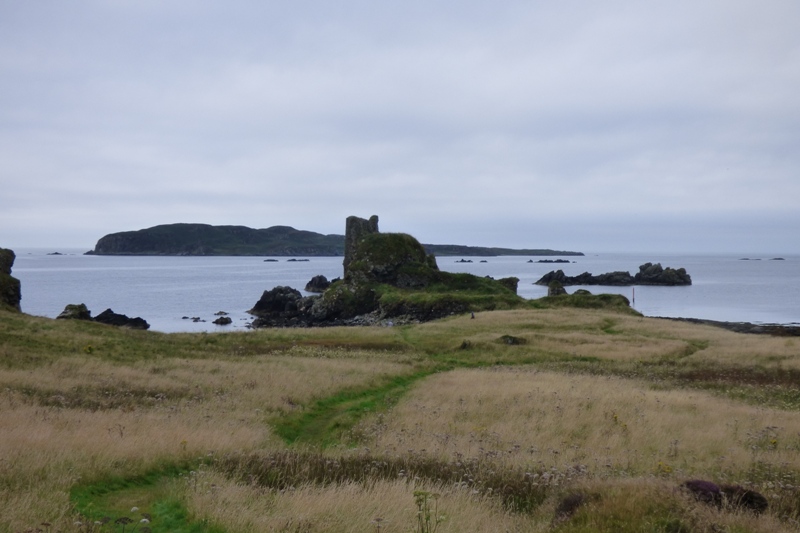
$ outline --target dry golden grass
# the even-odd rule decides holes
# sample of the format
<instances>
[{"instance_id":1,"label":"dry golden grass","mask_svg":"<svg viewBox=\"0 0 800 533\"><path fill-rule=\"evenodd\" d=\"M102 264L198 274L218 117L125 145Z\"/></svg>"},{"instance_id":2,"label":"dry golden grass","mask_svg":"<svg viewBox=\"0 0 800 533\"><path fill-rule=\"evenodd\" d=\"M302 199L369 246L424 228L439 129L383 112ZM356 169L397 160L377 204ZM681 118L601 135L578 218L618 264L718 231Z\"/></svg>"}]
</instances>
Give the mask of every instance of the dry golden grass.
<instances>
[{"instance_id":1,"label":"dry golden grass","mask_svg":"<svg viewBox=\"0 0 800 533\"><path fill-rule=\"evenodd\" d=\"M345 387L365 384L378 377L405 373L409 367L386 357L379 359L373 354L329 356L337 352L325 351L326 357L311 357L309 349L290 351L301 355L282 355L241 358L192 360L166 359L155 361L141 361L124 365L86 357L72 357L59 359L44 369L28 370L0 369L0 388L23 392L41 403L92 408L115 407L134 409L168 405L177 410L186 404L203 403L205 411L220 411L225 416L252 416L257 412L270 412L295 408L299 405Z\"/></svg>"},{"instance_id":2,"label":"dry golden grass","mask_svg":"<svg viewBox=\"0 0 800 533\"><path fill-rule=\"evenodd\" d=\"M458 370L437 375L423 382L383 418L361 428L361 435L375 435L374 446L388 454L418 453L433 454L444 459L460 456L496 459L499 463L537 470L555 468L562 471L578 464L585 465L592 474L667 475L674 477L723 475L746 481L749 470L771 464L778 470L800 471L800 418L796 413L749 406L697 391L655 390L641 382L612 377L569 375L518 368L487 370Z\"/></svg>"},{"instance_id":3,"label":"dry golden grass","mask_svg":"<svg viewBox=\"0 0 800 533\"><path fill-rule=\"evenodd\" d=\"M408 333L408 338L431 346L430 350L453 350L461 341L469 341L477 352L487 349L494 351L506 350L522 357L526 354L560 357L587 357L613 361L644 361L664 358L742 366L761 365L765 367L800 369L800 341L790 338L739 334L716 327L595 310L563 308L559 309L498 311L477 314L474 320L466 316L419 325ZM518 346L498 347L499 337L505 334L524 339L528 343Z\"/></svg>"},{"instance_id":4,"label":"dry golden grass","mask_svg":"<svg viewBox=\"0 0 800 533\"><path fill-rule=\"evenodd\" d=\"M368 484L350 483L323 486L305 485L277 491L235 482L209 470L189 479L184 487L191 512L228 530L243 533L270 531L302 531L307 533L374 532L400 532L419 531L416 527L418 509L414 497L415 491L424 490L438 497L429 499L433 516L441 519L436 532L517 533L556 531L571 533L662 531L690 531L694 533L717 533L722 530L757 533L787 533L798 529L768 514L759 516L748 513L717 509L698 502L668 481L652 477L583 480L553 492L532 514L508 512L499 505L497 499L458 485L447 486L426 484L407 480L377 481ZM565 496L577 493L586 495L585 503L576 509L574 516L559 520L556 509Z\"/></svg>"},{"instance_id":5,"label":"dry golden grass","mask_svg":"<svg viewBox=\"0 0 800 533\"><path fill-rule=\"evenodd\" d=\"M271 437L267 420L277 412L298 409L305 403L352 385L364 386L383 376L407 372L409 365L351 357L311 357L283 355L231 360L167 360L121 365L88 358L64 358L36 371L0 369L0 418L0 509L10 532L46 521L70 524L68 488L78 480L112 474L129 474L145 471L163 461L173 461L276 444Z\"/></svg>"},{"instance_id":6,"label":"dry golden grass","mask_svg":"<svg viewBox=\"0 0 800 533\"><path fill-rule=\"evenodd\" d=\"M414 491L423 490L439 495L435 501L441 521L436 532L441 533L482 532L538 532L547 530L549 522L533 520L530 516L509 513L503 510L495 500L473 494L470 490L454 487L441 487L410 483L404 480L375 482L366 486L354 483L324 487L307 485L281 492L276 492L234 483L218 475L209 473L200 476L188 491L190 506L194 513L222 526L227 530L243 533L258 533L268 531L301 531L311 533L377 532L386 533L414 531L418 509L415 504Z\"/></svg>"},{"instance_id":7,"label":"dry golden grass","mask_svg":"<svg viewBox=\"0 0 800 533\"><path fill-rule=\"evenodd\" d=\"M755 515L751 513L719 509L699 502L667 481L654 478L623 479L609 480L591 480L578 483L569 489L569 493L581 493L587 495L587 503L578 509L571 521L562 522L557 530L563 533L594 533L598 531L620 533L647 531L666 532L718 533L723 532L778 533L797 531L796 527L781 521L770 515Z\"/></svg>"},{"instance_id":8,"label":"dry golden grass","mask_svg":"<svg viewBox=\"0 0 800 533\"><path fill-rule=\"evenodd\" d=\"M67 532L73 521L68 491L79 480L143 472L158 465L231 452L284 449L268 429L270 419L351 387L369 388L385 378L413 372L421 364L540 363L563 369L575 359L599 374L626 371L651 362L682 370L692 366L712 375L716 367L800 370L800 343L794 339L739 335L713 327L638 317L614 312L566 309L499 311L406 327L275 330L216 336L164 335L135 332L112 333L92 327L31 318L29 325L42 335L0 328L0 356L13 360L0 370L0 533L22 531L45 520ZM366 421L352 434L368 439L373 454L476 458L503 467L526 469L541 476L545 469L554 491L532 517L505 512L497 500L462 487L420 486L401 480L327 486L303 485L282 493L236 483L210 470L183 488L193 511L234 531L412 531L416 514L413 492L420 487L440 493L439 510L448 516L437 531L548 531L562 481L581 464L566 490L581 489L596 495L583 517L560 527L565 532L592 531L630 516L647 525L649 505L667 517L673 510L696 531L789 531L791 522L771 513L759 518L715 511L687 501L673 490L684 477L699 477L729 482L762 481L771 503L780 501L782 483L800 484L800 416L795 412L752 406L699 391L654 389L676 386L660 374L652 383L598 375L574 375L541 370L543 365L444 372L424 379L386 415ZM525 340L524 344L509 346L500 341L504 334ZM216 347L195 357L193 348ZM348 452L339 448L325 452L334 456Z\"/></svg>"}]
</instances>

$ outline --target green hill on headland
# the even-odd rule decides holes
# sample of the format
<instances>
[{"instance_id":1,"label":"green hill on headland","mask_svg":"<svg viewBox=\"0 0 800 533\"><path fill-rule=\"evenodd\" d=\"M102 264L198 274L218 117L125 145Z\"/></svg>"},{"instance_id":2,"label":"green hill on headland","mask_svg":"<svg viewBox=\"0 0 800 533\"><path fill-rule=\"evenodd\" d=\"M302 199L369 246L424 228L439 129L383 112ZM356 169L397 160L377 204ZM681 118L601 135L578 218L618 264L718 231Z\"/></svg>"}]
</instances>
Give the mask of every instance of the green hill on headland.
<instances>
[{"instance_id":1,"label":"green hill on headland","mask_svg":"<svg viewBox=\"0 0 800 533\"><path fill-rule=\"evenodd\" d=\"M146 229L109 234L99 239L94 249L87 255L176 255L199 256L224 255L243 256L340 256L344 254L345 236L333 234L326 235L309 231L300 230L287 226L275 226L263 229L255 229L243 226L216 226L204 224L180 223L150 227ZM582 252L561 251L546 249L513 249L503 248L424 244L426 251L440 256L455 255L486 256L512 255L525 256L583 256Z\"/></svg>"}]
</instances>

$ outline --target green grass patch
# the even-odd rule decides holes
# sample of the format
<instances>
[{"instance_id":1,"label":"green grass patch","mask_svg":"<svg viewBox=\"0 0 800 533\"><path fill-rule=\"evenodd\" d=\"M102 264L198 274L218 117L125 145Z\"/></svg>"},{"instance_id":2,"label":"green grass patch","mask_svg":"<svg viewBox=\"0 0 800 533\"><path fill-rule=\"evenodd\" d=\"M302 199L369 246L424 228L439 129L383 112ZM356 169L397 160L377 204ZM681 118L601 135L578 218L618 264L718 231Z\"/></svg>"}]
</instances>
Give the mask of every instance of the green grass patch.
<instances>
[{"instance_id":1,"label":"green grass patch","mask_svg":"<svg viewBox=\"0 0 800 533\"><path fill-rule=\"evenodd\" d=\"M190 481L193 474L192 465L170 465L135 476L127 477L115 476L76 485L71 491L70 496L76 510L91 524L102 525L102 530L117 531L132 531L147 527L154 532L189 533L224 533L221 529L201 521L193 521L182 500L183 479Z\"/></svg>"},{"instance_id":2,"label":"green grass patch","mask_svg":"<svg viewBox=\"0 0 800 533\"><path fill-rule=\"evenodd\" d=\"M272 425L276 433L288 444L302 443L318 445L324 447L336 443L366 415L386 410L392 405L417 381L431 374L433 370L427 369L408 375L391 377L385 382L374 388L344 390L334 395L315 401L308 409L296 414L286 415L274 420Z\"/></svg>"}]
</instances>

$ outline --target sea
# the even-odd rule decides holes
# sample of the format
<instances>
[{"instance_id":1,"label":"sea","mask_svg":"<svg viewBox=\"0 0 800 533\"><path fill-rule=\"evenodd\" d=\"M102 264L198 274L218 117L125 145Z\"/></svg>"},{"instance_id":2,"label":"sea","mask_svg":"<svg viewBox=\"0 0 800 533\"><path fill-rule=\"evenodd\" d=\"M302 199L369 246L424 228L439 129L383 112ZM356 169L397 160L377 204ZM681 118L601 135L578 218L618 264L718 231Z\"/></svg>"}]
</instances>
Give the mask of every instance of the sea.
<instances>
[{"instance_id":1,"label":"sea","mask_svg":"<svg viewBox=\"0 0 800 533\"><path fill-rule=\"evenodd\" d=\"M247 330L253 318L248 313L264 292L277 286L289 286L302 291L312 277L322 274L330 280L343 275L342 257L140 256L106 256L84 255L82 250L17 249L12 275L21 281L23 313L54 318L69 304L85 303L94 316L107 309L132 317L143 317L155 332L217 332ZM693 285L678 287L644 286L622 287L600 286L568 286L568 292L583 288L595 293L625 294L640 313L653 317L676 317L762 324L800 325L800 256L622 253L588 253L584 256L556 257L501 256L497 257L437 257L440 270L500 278L513 276L519 278L518 294L528 300L546 296L547 288L534 283L546 273L559 269L571 276L587 272L595 274L625 270L634 275L645 262L659 263L664 267L685 268L692 278ZM234 321L228 326L214 325L213 320L225 312ZM539 263L543 259L564 259L569 263Z\"/></svg>"}]
</instances>

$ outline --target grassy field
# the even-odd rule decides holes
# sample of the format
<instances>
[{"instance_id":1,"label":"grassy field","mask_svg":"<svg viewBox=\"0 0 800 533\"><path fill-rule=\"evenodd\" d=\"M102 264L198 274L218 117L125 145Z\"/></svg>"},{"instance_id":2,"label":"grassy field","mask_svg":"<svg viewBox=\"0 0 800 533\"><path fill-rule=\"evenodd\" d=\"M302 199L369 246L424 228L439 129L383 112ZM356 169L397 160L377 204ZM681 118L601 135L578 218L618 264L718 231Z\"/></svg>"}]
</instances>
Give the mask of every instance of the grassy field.
<instances>
[{"instance_id":1,"label":"grassy field","mask_svg":"<svg viewBox=\"0 0 800 533\"><path fill-rule=\"evenodd\" d=\"M708 326L644 318L629 310L588 299L570 307L544 298L525 309L485 312L421 324L390 327L279 329L213 334L176 334L123 330L94 323L50 320L0 310L0 532L267 532L542 532L547 531L778 532L800 531L800 339L737 334ZM764 514L698 502L679 487L692 478L757 490L770 504Z\"/></svg>"}]
</instances>

